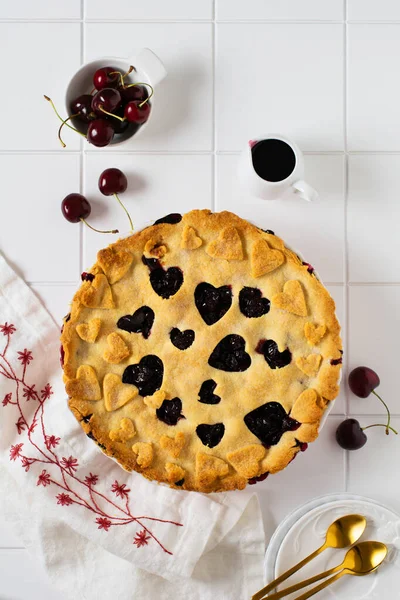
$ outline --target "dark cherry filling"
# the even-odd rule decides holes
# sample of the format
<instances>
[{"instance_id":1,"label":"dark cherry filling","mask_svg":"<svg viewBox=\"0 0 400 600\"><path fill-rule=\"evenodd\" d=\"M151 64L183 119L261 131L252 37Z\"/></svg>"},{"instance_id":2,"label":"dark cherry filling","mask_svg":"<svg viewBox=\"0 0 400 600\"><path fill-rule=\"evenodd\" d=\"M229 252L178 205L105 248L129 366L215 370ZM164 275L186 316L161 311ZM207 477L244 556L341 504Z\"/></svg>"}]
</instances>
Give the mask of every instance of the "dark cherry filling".
<instances>
[{"instance_id":1,"label":"dark cherry filling","mask_svg":"<svg viewBox=\"0 0 400 600\"><path fill-rule=\"evenodd\" d=\"M257 483L258 482L263 481L268 477L269 473L270 472L266 472L256 477L249 479L248 482L249 485L253 485Z\"/></svg>"},{"instance_id":2,"label":"dark cherry filling","mask_svg":"<svg viewBox=\"0 0 400 600\"><path fill-rule=\"evenodd\" d=\"M183 274L180 268L176 267L171 267L166 271L163 269L156 269L150 273L150 282L155 292L164 299L167 299L171 296L175 295L183 284Z\"/></svg>"},{"instance_id":3,"label":"dark cherry filling","mask_svg":"<svg viewBox=\"0 0 400 600\"><path fill-rule=\"evenodd\" d=\"M267 363L271 369L279 369L289 365L292 359L292 355L289 349L287 347L283 352L279 352L278 347L276 342L272 340L260 340L256 348L256 352L263 355Z\"/></svg>"},{"instance_id":4,"label":"dark cherry filling","mask_svg":"<svg viewBox=\"0 0 400 600\"><path fill-rule=\"evenodd\" d=\"M172 344L176 347L181 350L185 350L190 347L193 343L195 338L195 333L193 330L189 330L181 331L177 328L173 328L170 333L170 337Z\"/></svg>"},{"instance_id":5,"label":"dark cherry filling","mask_svg":"<svg viewBox=\"0 0 400 600\"><path fill-rule=\"evenodd\" d=\"M175 485L180 487L183 486L184 482L184 479L182 479L180 480L176 482L175 481Z\"/></svg>"},{"instance_id":6,"label":"dark cherry filling","mask_svg":"<svg viewBox=\"0 0 400 600\"><path fill-rule=\"evenodd\" d=\"M266 298L262 298L262 292L258 288L244 287L239 294L239 308L243 315L249 318L258 318L269 312L270 308L270 301Z\"/></svg>"},{"instance_id":7,"label":"dark cherry filling","mask_svg":"<svg viewBox=\"0 0 400 600\"><path fill-rule=\"evenodd\" d=\"M141 333L146 340L150 335L152 326L153 326L155 315L153 310L147 306L142 306L133 313L133 315L126 315L120 318L117 323L117 327L125 331L132 333Z\"/></svg>"},{"instance_id":8,"label":"dark cherry filling","mask_svg":"<svg viewBox=\"0 0 400 600\"><path fill-rule=\"evenodd\" d=\"M69 321L71 318L71 313L69 313L63 318L65 319L63 319L65 323Z\"/></svg>"},{"instance_id":9,"label":"dark cherry filling","mask_svg":"<svg viewBox=\"0 0 400 600\"><path fill-rule=\"evenodd\" d=\"M251 364L251 358L245 351L245 340L240 336L236 334L230 334L223 338L217 345L209 357L208 364L217 369L229 372L241 372L247 370Z\"/></svg>"},{"instance_id":10,"label":"dark cherry filling","mask_svg":"<svg viewBox=\"0 0 400 600\"><path fill-rule=\"evenodd\" d=\"M142 263L148 267L150 271L154 271L156 269L162 269L162 266L160 262L157 258L148 258L143 255L142 258Z\"/></svg>"},{"instance_id":11,"label":"dark cherry filling","mask_svg":"<svg viewBox=\"0 0 400 600\"><path fill-rule=\"evenodd\" d=\"M285 431L296 431L302 424L296 421L289 416L281 404L277 402L269 402L246 414L244 420L248 429L261 441L264 446L269 447L277 444Z\"/></svg>"},{"instance_id":12,"label":"dark cherry filling","mask_svg":"<svg viewBox=\"0 0 400 600\"><path fill-rule=\"evenodd\" d=\"M92 414L88 414L88 415L82 417L82 421L86 423L90 423L89 422L92 416Z\"/></svg>"},{"instance_id":13,"label":"dark cherry filling","mask_svg":"<svg viewBox=\"0 0 400 600\"><path fill-rule=\"evenodd\" d=\"M85 272L82 272L81 275L81 280L84 281L90 281L90 282L94 280L95 276L93 274Z\"/></svg>"},{"instance_id":14,"label":"dark cherry filling","mask_svg":"<svg viewBox=\"0 0 400 600\"><path fill-rule=\"evenodd\" d=\"M122 377L122 382L135 385L139 390L140 396L149 396L154 394L162 386L164 368L163 363L160 358L154 355L147 355L142 358L138 364L129 365L125 370Z\"/></svg>"},{"instance_id":15,"label":"dark cherry filling","mask_svg":"<svg viewBox=\"0 0 400 600\"><path fill-rule=\"evenodd\" d=\"M198 401L202 403L207 404L213 405L217 404L221 401L221 397L213 393L217 385L217 384L214 380L210 379L203 382L200 389L199 393L199 397Z\"/></svg>"},{"instance_id":16,"label":"dark cherry filling","mask_svg":"<svg viewBox=\"0 0 400 600\"><path fill-rule=\"evenodd\" d=\"M311 274L315 273L314 272L314 269L312 265L306 262L302 262L303 266L307 266L307 271Z\"/></svg>"},{"instance_id":17,"label":"dark cherry filling","mask_svg":"<svg viewBox=\"0 0 400 600\"><path fill-rule=\"evenodd\" d=\"M201 424L196 427L196 432L202 443L210 448L217 446L223 438L225 431L225 427L223 423L217 423L215 424Z\"/></svg>"},{"instance_id":18,"label":"dark cherry filling","mask_svg":"<svg viewBox=\"0 0 400 600\"><path fill-rule=\"evenodd\" d=\"M60 362L62 368L64 364L65 353L62 345L60 345Z\"/></svg>"},{"instance_id":19,"label":"dark cherry filling","mask_svg":"<svg viewBox=\"0 0 400 600\"><path fill-rule=\"evenodd\" d=\"M262 231L266 233L271 235L275 235L274 231L267 229L262 229Z\"/></svg>"},{"instance_id":20,"label":"dark cherry filling","mask_svg":"<svg viewBox=\"0 0 400 600\"><path fill-rule=\"evenodd\" d=\"M308 443L304 442L300 442L300 441L296 439L296 443L295 447L299 447L301 452L305 452L306 451L308 447Z\"/></svg>"},{"instance_id":21,"label":"dark cherry filling","mask_svg":"<svg viewBox=\"0 0 400 600\"><path fill-rule=\"evenodd\" d=\"M162 404L156 411L157 418L163 422L170 426L175 426L179 420L185 418L181 411L182 411L182 401L177 397L171 400L164 400Z\"/></svg>"},{"instance_id":22,"label":"dark cherry filling","mask_svg":"<svg viewBox=\"0 0 400 600\"><path fill-rule=\"evenodd\" d=\"M202 318L207 325L212 325L221 319L231 307L232 303L232 295L231 286L227 285L217 288L210 284L203 281L202 283L198 284L194 292L195 304Z\"/></svg>"},{"instance_id":23,"label":"dark cherry filling","mask_svg":"<svg viewBox=\"0 0 400 600\"><path fill-rule=\"evenodd\" d=\"M343 363L342 358L337 358L339 359L332 359L330 362L331 365L333 366L338 365Z\"/></svg>"},{"instance_id":24,"label":"dark cherry filling","mask_svg":"<svg viewBox=\"0 0 400 600\"><path fill-rule=\"evenodd\" d=\"M154 225L160 224L162 223L175 224L179 223L182 219L182 215L178 213L172 213L168 215L155 221Z\"/></svg>"}]
</instances>

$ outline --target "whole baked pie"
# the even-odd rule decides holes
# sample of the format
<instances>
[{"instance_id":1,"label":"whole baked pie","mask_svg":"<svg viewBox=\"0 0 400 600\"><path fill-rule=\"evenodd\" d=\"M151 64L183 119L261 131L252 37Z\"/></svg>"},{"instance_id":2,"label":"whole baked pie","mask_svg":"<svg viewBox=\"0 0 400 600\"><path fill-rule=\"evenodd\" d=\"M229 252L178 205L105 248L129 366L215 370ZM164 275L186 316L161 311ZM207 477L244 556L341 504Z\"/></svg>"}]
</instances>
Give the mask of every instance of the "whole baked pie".
<instances>
[{"instance_id":1,"label":"whole baked pie","mask_svg":"<svg viewBox=\"0 0 400 600\"><path fill-rule=\"evenodd\" d=\"M174 214L100 251L90 272L82 274L83 283L73 298L70 315L65 318L61 339L65 385L71 409L88 436L127 470L136 470L149 479L183 489L210 492L240 489L286 467L296 454L317 438L320 422L326 408L337 397L342 357L342 348L334 301L311 269L271 231L260 229L231 213L195 210L183 216Z\"/></svg>"}]
</instances>

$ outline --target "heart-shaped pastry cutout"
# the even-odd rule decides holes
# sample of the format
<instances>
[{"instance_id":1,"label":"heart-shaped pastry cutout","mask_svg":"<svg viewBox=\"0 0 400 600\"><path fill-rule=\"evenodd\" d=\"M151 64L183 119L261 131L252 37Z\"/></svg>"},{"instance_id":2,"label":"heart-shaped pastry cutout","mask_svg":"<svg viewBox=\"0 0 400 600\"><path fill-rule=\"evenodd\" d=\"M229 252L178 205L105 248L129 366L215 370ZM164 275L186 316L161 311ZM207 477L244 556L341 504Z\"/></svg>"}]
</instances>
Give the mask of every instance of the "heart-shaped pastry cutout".
<instances>
[{"instance_id":1,"label":"heart-shaped pastry cutout","mask_svg":"<svg viewBox=\"0 0 400 600\"><path fill-rule=\"evenodd\" d=\"M216 479L226 476L230 470L228 464L221 459L213 456L209 454L205 454L199 451L196 456L196 479L199 486L203 486L206 488L213 484Z\"/></svg>"},{"instance_id":2,"label":"heart-shaped pastry cutout","mask_svg":"<svg viewBox=\"0 0 400 600\"><path fill-rule=\"evenodd\" d=\"M104 272L110 284L113 284L120 280L128 271L133 261L133 255L125 250L118 250L111 246L110 247L100 250L97 255L97 259L100 266Z\"/></svg>"},{"instance_id":3,"label":"heart-shaped pastry cutout","mask_svg":"<svg viewBox=\"0 0 400 600\"><path fill-rule=\"evenodd\" d=\"M130 418L123 418L120 422L118 429L111 430L109 433L109 437L112 441L121 442L125 442L129 440L135 436L136 432L133 422Z\"/></svg>"},{"instance_id":4,"label":"heart-shaped pastry cutout","mask_svg":"<svg viewBox=\"0 0 400 600\"><path fill-rule=\"evenodd\" d=\"M214 368L229 372L241 372L247 370L251 364L251 359L249 354L245 350L245 341L240 335L232 334L223 338L217 345L209 357L208 364Z\"/></svg>"},{"instance_id":5,"label":"heart-shaped pastry cutout","mask_svg":"<svg viewBox=\"0 0 400 600\"><path fill-rule=\"evenodd\" d=\"M180 482L183 480L185 473L184 469L177 465L172 463L166 463L165 468L167 474L167 478L169 482L173 483L182 485Z\"/></svg>"},{"instance_id":6,"label":"heart-shaped pastry cutout","mask_svg":"<svg viewBox=\"0 0 400 600\"><path fill-rule=\"evenodd\" d=\"M176 294L182 286L184 280L182 270L178 267L171 267L165 270L161 267L151 270L150 277L150 282L153 289L156 293L158 295L165 299L167 299Z\"/></svg>"},{"instance_id":7,"label":"heart-shaped pastry cutout","mask_svg":"<svg viewBox=\"0 0 400 600\"><path fill-rule=\"evenodd\" d=\"M268 402L245 415L244 420L245 424L250 431L261 441L263 445L269 447L278 444L283 434L288 431L294 431L300 427L300 423L290 417L286 412L285 408L278 402Z\"/></svg>"},{"instance_id":8,"label":"heart-shaped pastry cutout","mask_svg":"<svg viewBox=\"0 0 400 600\"><path fill-rule=\"evenodd\" d=\"M164 449L174 458L178 458L185 444L185 436L183 432L178 432L174 438L164 435L160 439L160 446Z\"/></svg>"},{"instance_id":9,"label":"heart-shaped pastry cutout","mask_svg":"<svg viewBox=\"0 0 400 600\"><path fill-rule=\"evenodd\" d=\"M307 322L304 327L304 334L306 338L309 345L312 346L318 345L321 340L324 336L326 332L326 328L325 324L319 325L309 322Z\"/></svg>"},{"instance_id":10,"label":"heart-shaped pastry cutout","mask_svg":"<svg viewBox=\"0 0 400 600\"><path fill-rule=\"evenodd\" d=\"M296 420L302 423L312 423L320 420L328 402L321 397L315 390L310 388L301 393L293 405L291 412L291 417Z\"/></svg>"},{"instance_id":11,"label":"heart-shaped pastry cutout","mask_svg":"<svg viewBox=\"0 0 400 600\"><path fill-rule=\"evenodd\" d=\"M197 234L194 228L186 225L183 230L181 242L181 249L193 250L198 248L202 245L203 241Z\"/></svg>"},{"instance_id":12,"label":"heart-shaped pastry cutout","mask_svg":"<svg viewBox=\"0 0 400 600\"><path fill-rule=\"evenodd\" d=\"M150 466L152 462L154 454L152 444L145 442L138 442L132 446L132 450L137 456L136 460L137 464L143 468L146 468Z\"/></svg>"},{"instance_id":13,"label":"heart-shaped pastry cutout","mask_svg":"<svg viewBox=\"0 0 400 600\"><path fill-rule=\"evenodd\" d=\"M270 308L270 299L262 297L262 292L258 288L248 287L247 286L242 288L239 294L239 307L242 314L248 318L259 318L269 312Z\"/></svg>"},{"instance_id":14,"label":"heart-shaped pastry cutout","mask_svg":"<svg viewBox=\"0 0 400 600\"><path fill-rule=\"evenodd\" d=\"M206 250L207 254L213 257L228 260L243 260L243 249L241 239L239 233L235 227L227 227L222 230L216 240L210 242Z\"/></svg>"},{"instance_id":15,"label":"heart-shaped pastry cutout","mask_svg":"<svg viewBox=\"0 0 400 600\"><path fill-rule=\"evenodd\" d=\"M318 354L311 354L306 357L300 357L296 359L296 364L299 369L309 377L313 377L317 375L322 360L322 356Z\"/></svg>"},{"instance_id":16,"label":"heart-shaped pastry cutout","mask_svg":"<svg viewBox=\"0 0 400 600\"><path fill-rule=\"evenodd\" d=\"M122 379L123 383L135 385L139 390L141 397L152 396L156 391L160 389L163 381L164 368L162 360L155 355L147 355L142 358L138 364L129 365L124 371Z\"/></svg>"},{"instance_id":17,"label":"heart-shaped pastry cutout","mask_svg":"<svg viewBox=\"0 0 400 600\"><path fill-rule=\"evenodd\" d=\"M138 391L136 387L132 386L127 386L121 382L121 380L119 376L113 373L107 373L104 378L103 383L104 397L106 410L110 412L119 409L138 395Z\"/></svg>"},{"instance_id":18,"label":"heart-shaped pastry cutout","mask_svg":"<svg viewBox=\"0 0 400 600\"><path fill-rule=\"evenodd\" d=\"M258 444L252 444L227 454L227 458L228 460L239 474L249 479L250 478L255 477L259 474L260 468L259 462L265 457L266 451L262 445Z\"/></svg>"},{"instance_id":19,"label":"heart-shaped pastry cutout","mask_svg":"<svg viewBox=\"0 0 400 600\"><path fill-rule=\"evenodd\" d=\"M296 280L288 280L285 284L282 292L277 294L272 297L272 303L276 307L296 315L299 316L307 316L307 308L304 294L302 286L300 282Z\"/></svg>"},{"instance_id":20,"label":"heart-shaped pastry cutout","mask_svg":"<svg viewBox=\"0 0 400 600\"><path fill-rule=\"evenodd\" d=\"M195 337L195 332L189 329L181 331L176 327L171 330L170 335L170 339L173 345L180 350L185 350L189 348L193 344Z\"/></svg>"},{"instance_id":21,"label":"heart-shaped pastry cutout","mask_svg":"<svg viewBox=\"0 0 400 600\"><path fill-rule=\"evenodd\" d=\"M101 326L101 319L97 318L93 318L87 323L82 323L76 326L76 330L80 338L85 341L89 343L94 343L96 340L100 330Z\"/></svg>"},{"instance_id":22,"label":"heart-shaped pastry cutout","mask_svg":"<svg viewBox=\"0 0 400 600\"><path fill-rule=\"evenodd\" d=\"M126 315L120 318L117 323L117 327L130 333L141 333L145 339L149 338L155 317L154 311L149 306L142 306L135 311L132 315Z\"/></svg>"},{"instance_id":23,"label":"heart-shaped pastry cutout","mask_svg":"<svg viewBox=\"0 0 400 600\"><path fill-rule=\"evenodd\" d=\"M256 278L273 271L282 265L285 260L284 254L279 250L275 249L271 249L266 241L261 239L254 243L251 252L251 268L252 276Z\"/></svg>"},{"instance_id":24,"label":"heart-shaped pastry cutout","mask_svg":"<svg viewBox=\"0 0 400 600\"><path fill-rule=\"evenodd\" d=\"M160 241L156 240L152 238L146 242L144 249L144 254L154 257L161 258L167 253L167 247Z\"/></svg>"},{"instance_id":25,"label":"heart-shaped pastry cutout","mask_svg":"<svg viewBox=\"0 0 400 600\"><path fill-rule=\"evenodd\" d=\"M211 326L222 318L230 308L232 304L232 295L231 286L225 285L218 288L215 287L211 284L203 282L198 284L194 293L195 304L202 318L207 325Z\"/></svg>"},{"instance_id":26,"label":"heart-shaped pastry cutout","mask_svg":"<svg viewBox=\"0 0 400 600\"><path fill-rule=\"evenodd\" d=\"M80 290L80 299L83 305L90 308L110 309L115 307L110 286L106 276L100 273L96 275L91 282L85 281Z\"/></svg>"},{"instance_id":27,"label":"heart-shaped pastry cutout","mask_svg":"<svg viewBox=\"0 0 400 600\"><path fill-rule=\"evenodd\" d=\"M114 332L107 336L108 347L104 352L103 357L108 363L113 364L117 364L124 360L130 355L130 351L127 345L120 335Z\"/></svg>"},{"instance_id":28,"label":"heart-shaped pastry cutout","mask_svg":"<svg viewBox=\"0 0 400 600\"><path fill-rule=\"evenodd\" d=\"M214 424L199 424L196 429L196 433L203 445L213 448L219 444L223 437L225 432L225 427L223 423L216 423Z\"/></svg>"},{"instance_id":29,"label":"heart-shaped pastry cutout","mask_svg":"<svg viewBox=\"0 0 400 600\"><path fill-rule=\"evenodd\" d=\"M185 419L185 417L182 413L182 402L180 398L176 397L170 400L165 399L162 403L160 407L156 411L156 415L159 420L170 426L175 426L180 419Z\"/></svg>"},{"instance_id":30,"label":"heart-shaped pastry cutout","mask_svg":"<svg viewBox=\"0 0 400 600\"><path fill-rule=\"evenodd\" d=\"M68 396L83 400L94 401L100 400L102 397L101 391L98 379L94 368L89 365L82 365L78 368L76 378L68 380L65 385Z\"/></svg>"}]
</instances>

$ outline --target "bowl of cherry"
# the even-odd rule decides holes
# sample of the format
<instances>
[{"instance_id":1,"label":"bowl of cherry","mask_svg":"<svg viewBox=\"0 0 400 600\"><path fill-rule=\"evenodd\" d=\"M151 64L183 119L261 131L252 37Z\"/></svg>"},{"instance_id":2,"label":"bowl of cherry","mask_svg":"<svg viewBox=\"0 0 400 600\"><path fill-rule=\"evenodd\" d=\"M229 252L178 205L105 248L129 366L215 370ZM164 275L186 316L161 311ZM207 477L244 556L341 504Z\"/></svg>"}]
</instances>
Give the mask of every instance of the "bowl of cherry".
<instances>
[{"instance_id":1,"label":"bowl of cherry","mask_svg":"<svg viewBox=\"0 0 400 600\"><path fill-rule=\"evenodd\" d=\"M74 74L66 90L65 103L68 118L61 118L49 97L44 96L52 105L57 115L62 122L59 131L60 144L65 145L61 137L61 130L64 125L73 129L86 138L89 143L98 147L119 144L142 132L148 123L154 108L154 88L166 75L165 67L159 58L149 49L145 47L133 59L109 57L100 58L85 64Z\"/></svg>"}]
</instances>

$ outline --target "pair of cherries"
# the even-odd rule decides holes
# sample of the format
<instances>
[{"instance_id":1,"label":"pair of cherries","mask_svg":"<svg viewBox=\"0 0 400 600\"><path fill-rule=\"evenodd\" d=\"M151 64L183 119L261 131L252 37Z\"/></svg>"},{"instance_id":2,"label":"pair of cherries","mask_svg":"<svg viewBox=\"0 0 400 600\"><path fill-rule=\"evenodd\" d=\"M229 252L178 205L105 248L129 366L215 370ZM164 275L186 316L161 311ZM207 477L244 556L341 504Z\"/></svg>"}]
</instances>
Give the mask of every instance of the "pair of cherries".
<instances>
[{"instance_id":1,"label":"pair of cherries","mask_svg":"<svg viewBox=\"0 0 400 600\"><path fill-rule=\"evenodd\" d=\"M87 199L82 195L78 193L71 193L64 198L61 206L62 214L69 222L74 223L83 222L91 229L99 233L118 233L118 230L101 231L88 224L86 220L91 212L91 206ZM114 195L117 200L126 213L129 220L131 230L133 230L133 224L128 211L119 198L118 194L125 192L128 184L125 174L120 170L116 168L110 168L103 171L100 176L98 182L98 186L101 193L106 196L110 196Z\"/></svg>"},{"instance_id":2,"label":"pair of cherries","mask_svg":"<svg viewBox=\"0 0 400 600\"><path fill-rule=\"evenodd\" d=\"M153 89L148 83L130 83L126 84L125 79L134 69L132 65L125 74L110 66L98 69L95 73L93 79L94 88L91 94L86 93L79 96L72 101L70 105L71 116L66 119L62 119L50 98L44 95L46 100L50 102L57 116L62 122L58 134L61 144L66 147L61 137L61 129L65 125L84 136L93 146L102 147L109 145L116 134L132 135L148 120L151 109L150 99L153 93ZM86 131L86 135L73 127L67 122L71 119L76 119ZM150 97L145 86L151 89Z\"/></svg>"}]
</instances>

